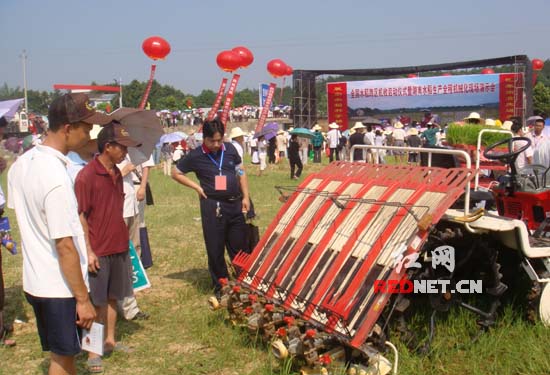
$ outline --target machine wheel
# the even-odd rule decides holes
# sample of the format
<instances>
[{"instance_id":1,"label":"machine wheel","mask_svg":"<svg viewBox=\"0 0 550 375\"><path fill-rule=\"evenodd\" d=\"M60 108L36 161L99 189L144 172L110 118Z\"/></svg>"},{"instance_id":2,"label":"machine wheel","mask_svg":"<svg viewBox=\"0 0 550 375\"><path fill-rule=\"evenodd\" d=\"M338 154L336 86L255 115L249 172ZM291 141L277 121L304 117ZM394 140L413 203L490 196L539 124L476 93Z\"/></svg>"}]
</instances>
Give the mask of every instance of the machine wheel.
<instances>
[{"instance_id":1,"label":"machine wheel","mask_svg":"<svg viewBox=\"0 0 550 375\"><path fill-rule=\"evenodd\" d=\"M543 287L539 302L539 316L542 322L546 327L550 326L550 283L546 283Z\"/></svg>"}]
</instances>

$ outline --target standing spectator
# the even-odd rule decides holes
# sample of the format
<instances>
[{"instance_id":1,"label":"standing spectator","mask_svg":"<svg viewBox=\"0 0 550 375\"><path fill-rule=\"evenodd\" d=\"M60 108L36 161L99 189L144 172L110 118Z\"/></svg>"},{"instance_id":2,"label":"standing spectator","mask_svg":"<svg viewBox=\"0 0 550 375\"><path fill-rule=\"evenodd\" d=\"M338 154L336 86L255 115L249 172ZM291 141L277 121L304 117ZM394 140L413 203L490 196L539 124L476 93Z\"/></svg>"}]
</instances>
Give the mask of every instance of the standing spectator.
<instances>
[{"instance_id":1,"label":"standing spectator","mask_svg":"<svg viewBox=\"0 0 550 375\"><path fill-rule=\"evenodd\" d=\"M527 149L519 154L515 162L515 167L518 172L533 162L533 149L531 145ZM523 127L520 121L514 118L512 121L511 129L514 138L519 137L524 137ZM520 141L513 142L513 151L518 150L524 146L527 141Z\"/></svg>"},{"instance_id":2,"label":"standing spectator","mask_svg":"<svg viewBox=\"0 0 550 375\"><path fill-rule=\"evenodd\" d=\"M364 135L364 144L367 145L374 145L374 139L375 135L373 131L372 125L368 124L366 126L366 131ZM365 159L367 163L371 163L375 162L373 155L373 151L372 149L368 149L367 151L366 149L366 157Z\"/></svg>"},{"instance_id":3,"label":"standing spectator","mask_svg":"<svg viewBox=\"0 0 550 375\"><path fill-rule=\"evenodd\" d=\"M274 164L278 161L277 148L276 137L274 137L269 139L267 153L268 151L268 160L269 164Z\"/></svg>"},{"instance_id":4,"label":"standing spectator","mask_svg":"<svg viewBox=\"0 0 550 375\"><path fill-rule=\"evenodd\" d=\"M244 152L243 148L244 140L244 133L240 127L235 127L231 129L230 133L230 137L232 145L234 146L238 153L242 161L243 160Z\"/></svg>"},{"instance_id":5,"label":"standing spectator","mask_svg":"<svg viewBox=\"0 0 550 375\"><path fill-rule=\"evenodd\" d=\"M278 159L279 161L284 158L286 157L287 143L287 136L286 136L284 131L283 130L279 130L276 137L277 150L278 154Z\"/></svg>"},{"instance_id":6,"label":"standing spectator","mask_svg":"<svg viewBox=\"0 0 550 375\"><path fill-rule=\"evenodd\" d=\"M528 134L528 136L531 140L532 142L531 146L533 149L533 151L537 151L539 147L543 142L547 142L548 138L543 134L544 126L544 119L540 118L539 118L535 120L534 124L533 131Z\"/></svg>"},{"instance_id":7,"label":"standing spectator","mask_svg":"<svg viewBox=\"0 0 550 375\"><path fill-rule=\"evenodd\" d=\"M86 243L83 229L78 216L78 210L72 182L66 170L68 161L65 156L68 151L81 148L88 140L92 124L105 124L111 121L108 116L98 113L89 105L89 99L86 94L65 94L54 100L49 107L49 130L42 145L38 145L21 156L12 166L8 175L8 206L15 209L22 241L23 257L23 287L27 301L32 305L36 318L42 349L50 352L49 374L76 374L74 356L81 351L77 326L90 329L96 314L88 294L88 258L94 254L86 254Z\"/></svg>"},{"instance_id":8,"label":"standing spectator","mask_svg":"<svg viewBox=\"0 0 550 375\"><path fill-rule=\"evenodd\" d=\"M320 130L323 128L317 124L316 123L312 129L314 132L314 136L312 140L312 144L314 152L314 157L313 162L316 163L321 163L321 155L322 147L324 142L324 138Z\"/></svg>"},{"instance_id":9,"label":"standing spectator","mask_svg":"<svg viewBox=\"0 0 550 375\"><path fill-rule=\"evenodd\" d=\"M418 135L418 130L415 128L410 128L408 131L407 141L407 145L410 147L414 147L416 148L421 147L422 143L421 139ZM409 152L408 159L408 164L412 164L416 165L419 161L417 152Z\"/></svg>"},{"instance_id":10,"label":"standing spectator","mask_svg":"<svg viewBox=\"0 0 550 375\"><path fill-rule=\"evenodd\" d=\"M3 313L5 302L5 296L3 275L2 264L2 250L0 247L0 346L10 347L16 344L14 340L6 338L10 331L9 326L4 322L4 318ZM2 217L4 213L5 203L6 203L4 193L0 186L0 217ZM0 141L3 137L4 130L8 123L5 117L0 117ZM0 174L4 171L7 165L4 158L0 157Z\"/></svg>"},{"instance_id":11,"label":"standing spectator","mask_svg":"<svg viewBox=\"0 0 550 375\"><path fill-rule=\"evenodd\" d=\"M438 140L438 135L440 131L440 129L438 125L434 123L427 123L427 128L420 136L421 139L425 140L425 146L428 147L433 147L437 146Z\"/></svg>"},{"instance_id":12,"label":"standing spectator","mask_svg":"<svg viewBox=\"0 0 550 375\"><path fill-rule=\"evenodd\" d=\"M172 156L172 160L175 164L176 163L184 156L184 148L180 145L182 144L178 144Z\"/></svg>"},{"instance_id":13,"label":"standing spectator","mask_svg":"<svg viewBox=\"0 0 550 375\"><path fill-rule=\"evenodd\" d=\"M299 145L299 151L301 160L303 165L307 165L308 160L309 156L309 150L310 142L308 138L303 137L299 137L298 139Z\"/></svg>"},{"instance_id":14,"label":"standing spectator","mask_svg":"<svg viewBox=\"0 0 550 375\"><path fill-rule=\"evenodd\" d=\"M193 129L190 130L189 136L187 140L187 146L190 151L198 147L197 142L195 136L195 130Z\"/></svg>"},{"instance_id":15,"label":"standing spectator","mask_svg":"<svg viewBox=\"0 0 550 375\"><path fill-rule=\"evenodd\" d=\"M329 157L329 161L332 162L335 160L340 160L338 152L338 148L340 140L341 134L339 130L339 124L332 122L334 123L329 124L329 129L330 129L327 133L327 137L328 145L330 152Z\"/></svg>"},{"instance_id":16,"label":"standing spectator","mask_svg":"<svg viewBox=\"0 0 550 375\"><path fill-rule=\"evenodd\" d=\"M221 287L219 279L229 277L224 255L226 247L231 260L239 250L249 252L245 236L246 230L245 215L249 210L250 204L249 200L248 181L241 158L232 144L223 142L224 126L220 120L206 121L203 127L204 140L202 148L193 150L187 157L180 160L173 172L172 177L179 183L196 191L199 195L203 234L208 257L208 266L214 286L216 297L221 297ZM190 172L194 172L198 179L200 184L186 176Z\"/></svg>"},{"instance_id":17,"label":"standing spectator","mask_svg":"<svg viewBox=\"0 0 550 375\"><path fill-rule=\"evenodd\" d=\"M132 267L129 255L129 232L123 216L124 210L124 198L123 177L116 164L123 162L127 154L127 147L135 147L140 144L129 137L127 129L122 124L112 123L103 128L98 135L98 146L99 154L80 171L75 182L75 190L81 220L84 224L84 230L87 235L89 248L90 293L99 321L105 325L105 355L119 347L115 341L115 326L117 314L117 301L133 296L132 277ZM96 353L89 353L88 362L91 372L98 372L104 368L101 359Z\"/></svg>"},{"instance_id":18,"label":"standing spectator","mask_svg":"<svg viewBox=\"0 0 550 375\"><path fill-rule=\"evenodd\" d=\"M172 146L168 143L164 143L161 149L161 158L163 161L163 169L164 175L170 175L171 171L172 161Z\"/></svg>"},{"instance_id":19,"label":"standing spectator","mask_svg":"<svg viewBox=\"0 0 550 375\"><path fill-rule=\"evenodd\" d=\"M289 155L290 171L290 175L291 179L298 179L301 175L303 167L301 160L300 161L298 136L294 133L291 137L289 147ZM295 171L296 168L296 173Z\"/></svg>"},{"instance_id":20,"label":"standing spectator","mask_svg":"<svg viewBox=\"0 0 550 375\"><path fill-rule=\"evenodd\" d=\"M373 155L374 163L382 164L386 164L385 163L386 150L382 149L374 149L373 151ZM386 141L385 137L382 132L382 131L377 129L375 132L374 139L374 145L377 146L384 146L386 145Z\"/></svg>"},{"instance_id":21,"label":"standing spectator","mask_svg":"<svg viewBox=\"0 0 550 375\"><path fill-rule=\"evenodd\" d=\"M350 149L355 145L364 145L364 132L365 126L360 122L356 122L354 126L351 130L355 132L351 135L349 139ZM363 149L355 149L353 155L353 161L364 161L363 153Z\"/></svg>"},{"instance_id":22,"label":"standing spectator","mask_svg":"<svg viewBox=\"0 0 550 375\"><path fill-rule=\"evenodd\" d=\"M393 146L398 147L405 147L405 140L406 134L403 128L403 124L398 121L394 125L394 130L392 134L393 142ZM403 164L405 159L404 155L404 151L394 150L393 153L396 157L396 161Z\"/></svg>"},{"instance_id":23,"label":"standing spectator","mask_svg":"<svg viewBox=\"0 0 550 375\"><path fill-rule=\"evenodd\" d=\"M259 172L258 176L261 176L263 172L267 167L267 143L264 137L265 136L260 136L257 141L258 151L259 164L260 164Z\"/></svg>"}]
</instances>

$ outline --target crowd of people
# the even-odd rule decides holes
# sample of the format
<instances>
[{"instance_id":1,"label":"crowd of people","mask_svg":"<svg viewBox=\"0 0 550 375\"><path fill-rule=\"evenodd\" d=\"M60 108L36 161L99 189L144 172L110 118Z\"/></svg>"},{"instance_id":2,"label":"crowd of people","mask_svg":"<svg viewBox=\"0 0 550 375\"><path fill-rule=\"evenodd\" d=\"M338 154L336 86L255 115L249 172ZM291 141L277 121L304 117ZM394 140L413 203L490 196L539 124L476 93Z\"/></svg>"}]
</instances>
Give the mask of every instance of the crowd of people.
<instances>
[{"instance_id":1,"label":"crowd of people","mask_svg":"<svg viewBox=\"0 0 550 375\"><path fill-rule=\"evenodd\" d=\"M51 353L49 374L76 374L75 355L81 352L80 329L90 329L94 321L103 324L105 330L104 353L129 349L115 340L117 315L127 320L147 319L148 315L139 308L133 289L130 249L133 243L138 257L149 244L142 240L145 227L144 213L149 169L155 165L153 158L136 166L128 157L128 147L138 147L140 140L131 138L121 119L96 112L89 104L86 94L66 94L53 101L48 109L49 128L43 141L18 157L8 172L8 207L15 210L23 246L23 291L36 316L39 339L43 349ZM292 128L258 135L233 126L228 134L220 118L203 122L201 138L192 130L184 143L162 145L161 152L165 173L178 183L195 191L199 199L203 235L214 292L218 298L229 273L224 256L226 250L231 260L241 251L249 253L252 249L247 221L256 215L249 191L248 172L244 162L246 154L258 167L258 176L264 175L268 163L288 162L290 179L299 179L307 162L320 163L325 156L330 162L340 160L384 164L388 155L386 150L358 148L350 155L352 147L358 145L426 147L441 147L445 129L434 116L421 132L414 125L405 126L398 118L386 130L370 123L356 122L349 131L342 131L337 123L329 124L326 134L320 125L313 126L311 133L295 134ZM549 165L550 159L536 155L550 155L550 142L544 132L543 118L534 118L531 131L524 133L522 119L512 118L500 125L518 137L529 137L531 144L516 161L518 171L534 163ZM6 346L16 345L8 336L10 329L3 319L4 295L0 253L0 344ZM418 152L393 150L392 154L399 163L419 164ZM90 373L104 372L102 355L90 352L87 363ZM472 113L464 121L474 124L481 124L480 114ZM5 206L4 196L0 189L0 214ZM7 164L0 158L0 174ZM1 118L0 132L7 122ZM485 124L494 125L494 120L486 119ZM194 172L198 182L188 176Z\"/></svg>"}]
</instances>

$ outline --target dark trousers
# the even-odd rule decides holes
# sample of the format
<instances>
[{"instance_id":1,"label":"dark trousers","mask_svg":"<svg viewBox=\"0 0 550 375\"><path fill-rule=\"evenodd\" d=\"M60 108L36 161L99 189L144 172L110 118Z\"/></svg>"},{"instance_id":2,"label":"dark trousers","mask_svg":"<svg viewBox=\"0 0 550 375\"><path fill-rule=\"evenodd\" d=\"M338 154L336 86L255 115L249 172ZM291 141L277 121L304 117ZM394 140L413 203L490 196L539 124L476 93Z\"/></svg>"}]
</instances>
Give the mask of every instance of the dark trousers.
<instances>
[{"instance_id":1,"label":"dark trousers","mask_svg":"<svg viewBox=\"0 0 550 375\"><path fill-rule=\"evenodd\" d=\"M321 146L317 146L319 147L314 147L314 157L313 162L316 163L321 163Z\"/></svg>"},{"instance_id":2,"label":"dark trousers","mask_svg":"<svg viewBox=\"0 0 550 375\"><path fill-rule=\"evenodd\" d=\"M219 201L221 217L217 217L216 212L218 201L211 199L201 199L200 204L203 233L208 259L208 266L214 286L217 291L220 287L219 278L228 278L228 271L224 256L224 249L226 248L231 261L240 250L250 253L246 239L247 228L244 216L242 212L242 203L240 200L233 202Z\"/></svg>"},{"instance_id":3,"label":"dark trousers","mask_svg":"<svg viewBox=\"0 0 550 375\"><path fill-rule=\"evenodd\" d=\"M0 247L0 312L3 311L5 301L4 283L2 265L2 250ZM0 321L0 325L4 322ZM2 332L0 332L0 337L2 334Z\"/></svg>"},{"instance_id":4,"label":"dark trousers","mask_svg":"<svg viewBox=\"0 0 550 375\"><path fill-rule=\"evenodd\" d=\"M334 160L338 161L339 159L339 153L337 149L338 148L330 148L330 152L329 157L330 162L334 161Z\"/></svg>"},{"instance_id":5,"label":"dark trousers","mask_svg":"<svg viewBox=\"0 0 550 375\"><path fill-rule=\"evenodd\" d=\"M300 177L301 173L302 173L303 165L299 157L298 158L294 158L290 159L290 176L291 178L296 177ZM295 174L295 169L297 166L296 172Z\"/></svg>"}]
</instances>

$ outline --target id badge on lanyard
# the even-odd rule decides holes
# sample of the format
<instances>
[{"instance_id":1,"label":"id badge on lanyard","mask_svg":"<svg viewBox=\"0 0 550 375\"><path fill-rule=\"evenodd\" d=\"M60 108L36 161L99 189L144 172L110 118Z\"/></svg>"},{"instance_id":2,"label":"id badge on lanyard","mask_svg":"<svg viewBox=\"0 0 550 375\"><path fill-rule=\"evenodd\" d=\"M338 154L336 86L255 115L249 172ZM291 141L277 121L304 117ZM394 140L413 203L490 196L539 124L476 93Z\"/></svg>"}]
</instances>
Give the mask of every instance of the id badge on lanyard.
<instances>
[{"instance_id":1,"label":"id badge on lanyard","mask_svg":"<svg viewBox=\"0 0 550 375\"><path fill-rule=\"evenodd\" d=\"M216 166L217 167L219 171L219 175L215 175L215 186L214 186L216 191L223 191L227 190L227 176L223 175L222 172L223 159L224 155L224 151L222 148L222 151L219 166L218 164L212 157L209 153L208 156Z\"/></svg>"}]
</instances>

